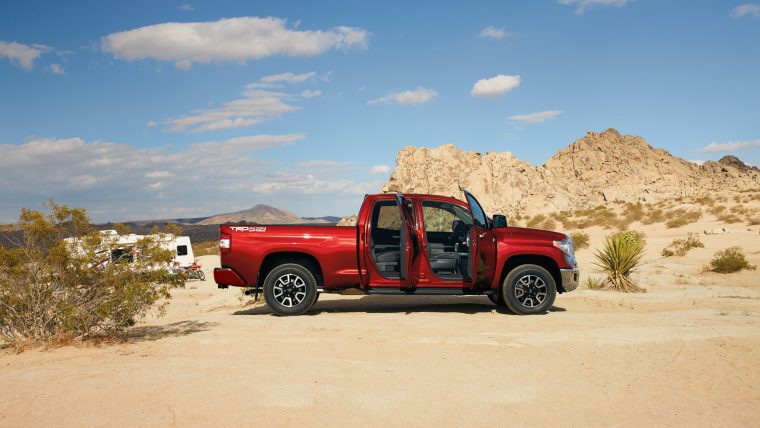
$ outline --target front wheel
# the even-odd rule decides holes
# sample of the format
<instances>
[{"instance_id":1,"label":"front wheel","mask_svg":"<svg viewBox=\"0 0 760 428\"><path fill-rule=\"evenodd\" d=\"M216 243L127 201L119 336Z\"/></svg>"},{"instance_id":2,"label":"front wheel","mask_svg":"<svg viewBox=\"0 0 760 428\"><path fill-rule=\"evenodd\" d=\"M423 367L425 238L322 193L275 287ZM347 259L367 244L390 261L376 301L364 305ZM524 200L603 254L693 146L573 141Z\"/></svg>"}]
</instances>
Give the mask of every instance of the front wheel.
<instances>
[{"instance_id":1,"label":"front wheel","mask_svg":"<svg viewBox=\"0 0 760 428\"><path fill-rule=\"evenodd\" d=\"M507 275L502 286L502 295L507 305L514 313L524 315L545 313L554 303L556 296L556 282L550 273L542 266L527 264L516 267Z\"/></svg>"},{"instance_id":2,"label":"front wheel","mask_svg":"<svg viewBox=\"0 0 760 428\"><path fill-rule=\"evenodd\" d=\"M299 264L287 263L276 267L268 274L264 282L264 295L266 302L277 315L300 315L311 309L317 298L317 283L311 271Z\"/></svg>"}]
</instances>

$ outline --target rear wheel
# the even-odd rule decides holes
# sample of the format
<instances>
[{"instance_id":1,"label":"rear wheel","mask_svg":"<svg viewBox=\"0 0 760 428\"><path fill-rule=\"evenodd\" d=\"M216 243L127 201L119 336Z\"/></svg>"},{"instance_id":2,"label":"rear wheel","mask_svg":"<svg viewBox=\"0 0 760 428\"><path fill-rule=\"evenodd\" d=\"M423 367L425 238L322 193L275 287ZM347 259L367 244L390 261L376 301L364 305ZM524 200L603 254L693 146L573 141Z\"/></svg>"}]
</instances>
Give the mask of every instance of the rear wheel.
<instances>
[{"instance_id":1,"label":"rear wheel","mask_svg":"<svg viewBox=\"0 0 760 428\"><path fill-rule=\"evenodd\" d=\"M317 282L310 270L300 264L288 263L277 266L271 270L264 282L264 295L266 302L277 315L300 315L311 309L317 298Z\"/></svg>"},{"instance_id":2,"label":"rear wheel","mask_svg":"<svg viewBox=\"0 0 760 428\"><path fill-rule=\"evenodd\" d=\"M556 284L551 274L542 266L527 264L516 267L507 275L502 286L502 297L510 309L517 314L525 315L545 313L554 303L556 296Z\"/></svg>"}]
</instances>

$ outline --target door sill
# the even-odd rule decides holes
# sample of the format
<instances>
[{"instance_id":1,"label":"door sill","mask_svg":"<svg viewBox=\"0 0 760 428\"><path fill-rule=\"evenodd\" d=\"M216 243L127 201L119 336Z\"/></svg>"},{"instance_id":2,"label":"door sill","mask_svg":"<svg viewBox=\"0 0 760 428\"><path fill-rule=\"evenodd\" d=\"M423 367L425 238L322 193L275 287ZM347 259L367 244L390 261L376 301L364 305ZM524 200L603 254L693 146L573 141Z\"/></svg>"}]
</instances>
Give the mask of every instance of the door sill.
<instances>
[{"instance_id":1,"label":"door sill","mask_svg":"<svg viewBox=\"0 0 760 428\"><path fill-rule=\"evenodd\" d=\"M490 289L484 290L476 290L457 288L436 288L432 287L416 288L408 288L404 289L385 287L370 287L366 290L367 294L386 295L492 295L498 293L498 291Z\"/></svg>"}]
</instances>

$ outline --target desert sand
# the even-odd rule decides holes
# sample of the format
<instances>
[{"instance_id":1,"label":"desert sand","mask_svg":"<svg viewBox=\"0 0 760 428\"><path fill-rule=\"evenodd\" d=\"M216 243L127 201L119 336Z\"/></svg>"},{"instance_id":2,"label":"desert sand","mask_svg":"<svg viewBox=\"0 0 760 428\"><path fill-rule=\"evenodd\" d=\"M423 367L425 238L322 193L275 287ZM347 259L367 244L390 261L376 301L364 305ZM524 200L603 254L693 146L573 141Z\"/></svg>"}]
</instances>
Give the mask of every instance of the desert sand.
<instances>
[{"instance_id":1,"label":"desert sand","mask_svg":"<svg viewBox=\"0 0 760 428\"><path fill-rule=\"evenodd\" d=\"M188 282L185 289L176 290L165 318L150 317L130 330L128 343L98 346L71 346L50 350L0 351L0 426L206 426L210 425L313 426L545 426L757 426L760 422L760 283L757 270L725 275L701 272L716 251L740 244L752 263L760 266L760 237L757 226L721 224L709 216L696 223L668 230L661 224L631 226L647 234L647 255L635 278L648 292L633 294L581 289L559 296L552 311L542 316L514 316L494 306L486 297L399 297L322 295L313 312L303 317L276 318L264 304L248 304L237 289L217 290L212 280ZM685 237L688 232L698 232L705 247L692 250L686 257L660 258L660 251L675 237ZM608 231L594 227L590 231L592 248L577 252L584 277L593 271L593 250ZM208 278L219 257L202 256L201 260ZM722 227L731 232L707 236L700 232Z\"/></svg>"}]
</instances>

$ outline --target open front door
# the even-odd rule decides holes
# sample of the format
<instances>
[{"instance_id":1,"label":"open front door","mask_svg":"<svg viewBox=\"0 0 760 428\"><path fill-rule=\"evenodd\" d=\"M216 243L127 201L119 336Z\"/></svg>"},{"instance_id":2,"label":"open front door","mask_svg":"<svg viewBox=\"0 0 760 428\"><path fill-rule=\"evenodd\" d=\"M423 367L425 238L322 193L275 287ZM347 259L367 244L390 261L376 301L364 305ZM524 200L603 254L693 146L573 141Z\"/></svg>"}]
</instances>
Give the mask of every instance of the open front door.
<instances>
[{"instance_id":1,"label":"open front door","mask_svg":"<svg viewBox=\"0 0 760 428\"><path fill-rule=\"evenodd\" d=\"M402 289L413 286L411 279L412 276L410 271L415 257L419 248L419 244L417 236L415 232L413 217L409 206L401 194L397 192L396 197L397 204L400 209L401 221L400 253L402 257L400 269L400 279L407 285L402 285Z\"/></svg>"},{"instance_id":2,"label":"open front door","mask_svg":"<svg viewBox=\"0 0 760 428\"><path fill-rule=\"evenodd\" d=\"M465 194L473 220L473 224L471 232L472 246L472 259L470 260L471 266L470 270L474 288L488 288L492 283L495 274L496 254L496 245L494 233L492 228L489 224L486 215L481 206L472 194L465 190Z\"/></svg>"}]
</instances>

